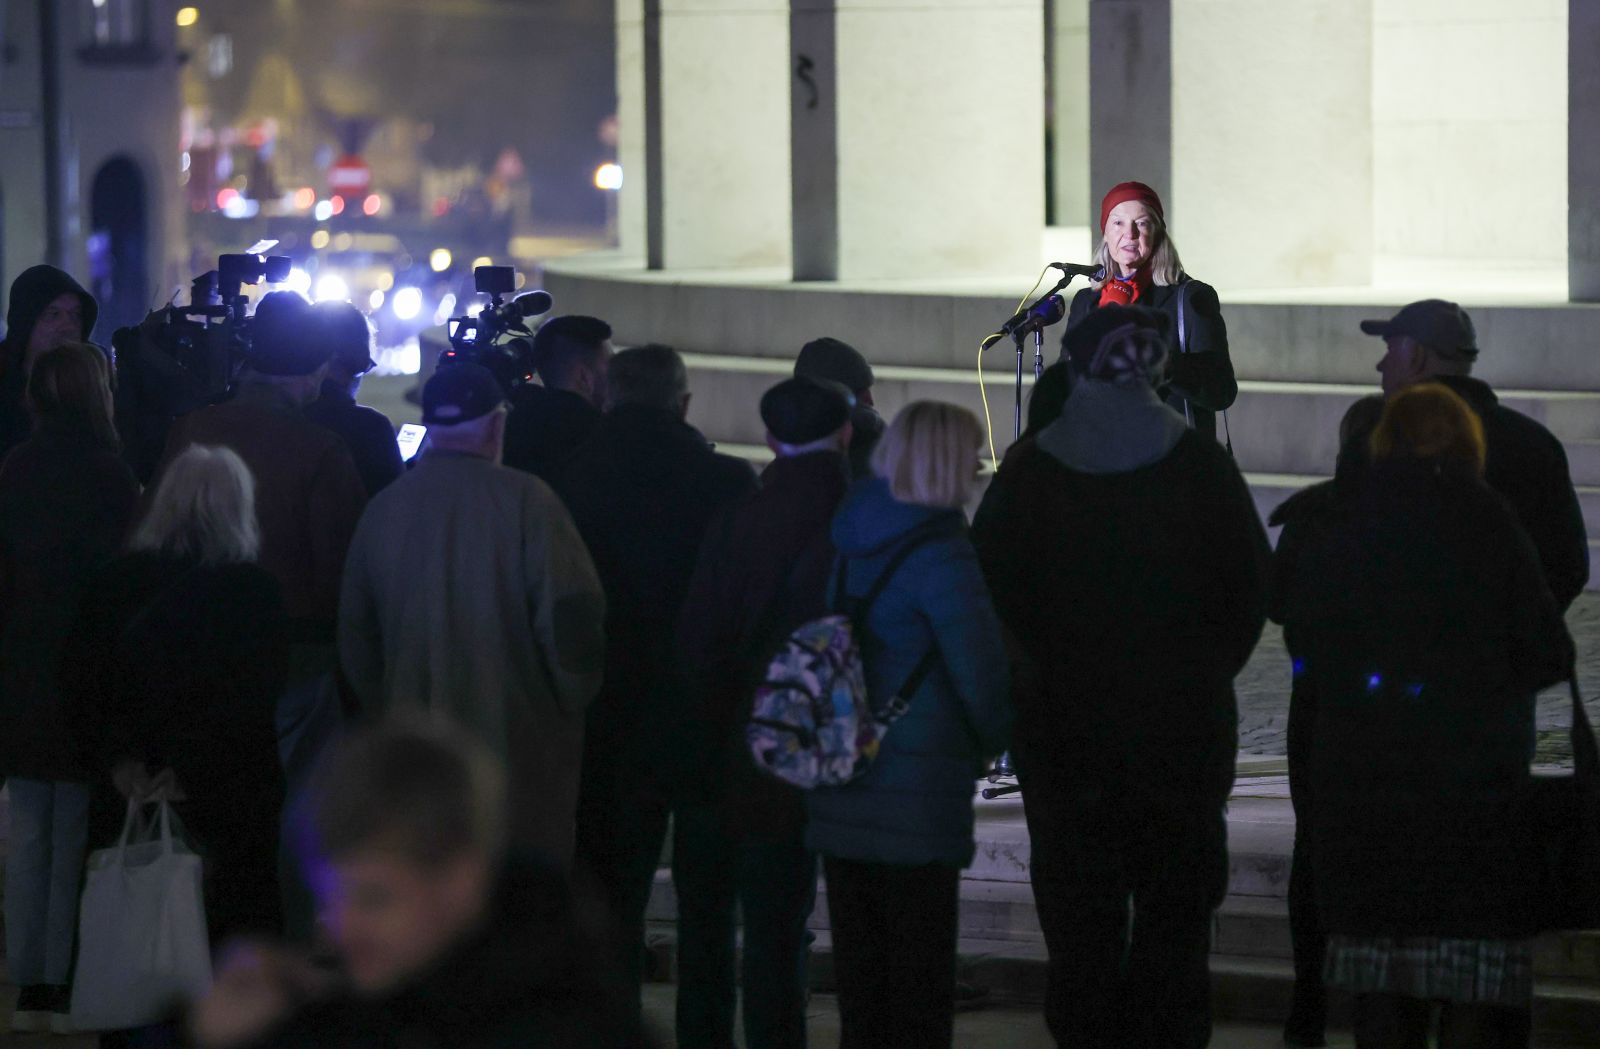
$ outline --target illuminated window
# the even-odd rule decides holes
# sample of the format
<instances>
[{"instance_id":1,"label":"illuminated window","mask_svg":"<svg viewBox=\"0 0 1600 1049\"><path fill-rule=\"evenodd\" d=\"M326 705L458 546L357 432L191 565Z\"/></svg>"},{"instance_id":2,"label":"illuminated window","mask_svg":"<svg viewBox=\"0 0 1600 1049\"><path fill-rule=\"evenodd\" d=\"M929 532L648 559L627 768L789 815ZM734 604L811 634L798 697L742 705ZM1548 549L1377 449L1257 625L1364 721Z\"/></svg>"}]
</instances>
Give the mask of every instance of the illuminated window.
<instances>
[{"instance_id":1,"label":"illuminated window","mask_svg":"<svg viewBox=\"0 0 1600 1049\"><path fill-rule=\"evenodd\" d=\"M87 61L116 64L148 64L157 60L157 56L152 43L149 0L78 0L80 56Z\"/></svg>"}]
</instances>

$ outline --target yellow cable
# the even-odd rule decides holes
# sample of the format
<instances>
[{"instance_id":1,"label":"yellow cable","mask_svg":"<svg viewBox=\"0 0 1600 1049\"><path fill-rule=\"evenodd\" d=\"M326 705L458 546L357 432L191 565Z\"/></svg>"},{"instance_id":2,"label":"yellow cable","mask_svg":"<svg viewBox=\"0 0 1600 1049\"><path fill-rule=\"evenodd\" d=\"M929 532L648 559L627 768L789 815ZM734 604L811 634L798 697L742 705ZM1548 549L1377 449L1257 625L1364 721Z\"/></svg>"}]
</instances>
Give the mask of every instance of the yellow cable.
<instances>
[{"instance_id":1,"label":"yellow cable","mask_svg":"<svg viewBox=\"0 0 1600 1049\"><path fill-rule=\"evenodd\" d=\"M998 471L998 460L993 436L992 421L983 373L983 354L997 339L987 338L979 345L977 373L979 389L984 411L986 433L990 452L992 469ZM1051 267L1046 266L1029 292L1024 295L1014 313L1020 312L1042 284Z\"/></svg>"}]
</instances>

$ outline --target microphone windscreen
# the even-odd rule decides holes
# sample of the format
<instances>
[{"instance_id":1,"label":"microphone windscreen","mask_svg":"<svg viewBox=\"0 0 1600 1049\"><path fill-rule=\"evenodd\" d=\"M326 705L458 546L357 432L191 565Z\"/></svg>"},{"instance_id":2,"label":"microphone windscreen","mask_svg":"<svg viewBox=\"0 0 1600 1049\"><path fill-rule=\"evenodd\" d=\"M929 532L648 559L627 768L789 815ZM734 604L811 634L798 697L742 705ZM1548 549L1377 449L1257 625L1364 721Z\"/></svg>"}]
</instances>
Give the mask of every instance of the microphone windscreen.
<instances>
[{"instance_id":1,"label":"microphone windscreen","mask_svg":"<svg viewBox=\"0 0 1600 1049\"><path fill-rule=\"evenodd\" d=\"M517 308L517 312L524 317L536 316L547 312L553 307L553 298L548 292L541 290L536 290L519 296L513 301Z\"/></svg>"}]
</instances>

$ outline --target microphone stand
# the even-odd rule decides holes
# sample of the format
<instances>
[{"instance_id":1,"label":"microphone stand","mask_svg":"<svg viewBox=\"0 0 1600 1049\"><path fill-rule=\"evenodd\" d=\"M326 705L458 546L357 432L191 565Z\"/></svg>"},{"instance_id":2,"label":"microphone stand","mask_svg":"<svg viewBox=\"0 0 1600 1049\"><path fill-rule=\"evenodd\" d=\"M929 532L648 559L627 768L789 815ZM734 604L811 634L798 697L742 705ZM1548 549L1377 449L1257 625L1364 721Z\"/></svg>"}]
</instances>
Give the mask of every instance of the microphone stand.
<instances>
[{"instance_id":1,"label":"microphone stand","mask_svg":"<svg viewBox=\"0 0 1600 1049\"><path fill-rule=\"evenodd\" d=\"M1012 336L1016 349L1016 373L1014 399L1014 443L1019 440L1023 431L1023 386L1025 359L1024 340L1026 328L1014 332ZM1043 374L1043 325L1034 325L1032 330L1034 354L1033 377L1036 384ZM1009 751L1000 755L989 778L990 782L997 784L1001 778L1016 776ZM983 789L982 797L988 800L1020 792L1020 784L1013 783ZM1070 284L1076 274L1068 273L1044 297L1055 294Z\"/></svg>"}]
</instances>

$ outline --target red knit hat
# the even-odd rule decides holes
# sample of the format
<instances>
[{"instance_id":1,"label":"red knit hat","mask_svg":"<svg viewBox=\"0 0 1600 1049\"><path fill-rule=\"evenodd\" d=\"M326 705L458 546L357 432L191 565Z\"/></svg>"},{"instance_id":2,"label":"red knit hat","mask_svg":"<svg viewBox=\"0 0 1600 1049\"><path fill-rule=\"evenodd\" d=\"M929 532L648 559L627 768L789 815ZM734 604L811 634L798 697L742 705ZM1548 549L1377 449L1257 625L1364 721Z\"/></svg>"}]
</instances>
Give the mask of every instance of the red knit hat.
<instances>
[{"instance_id":1,"label":"red knit hat","mask_svg":"<svg viewBox=\"0 0 1600 1049\"><path fill-rule=\"evenodd\" d=\"M1134 181L1127 181L1114 186L1103 198L1100 216L1100 229L1104 233L1111 211L1120 204L1131 201L1137 201L1143 203L1152 210L1161 221L1165 222L1163 205L1156 191L1146 184Z\"/></svg>"}]
</instances>

